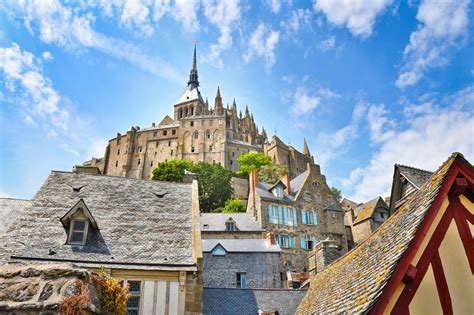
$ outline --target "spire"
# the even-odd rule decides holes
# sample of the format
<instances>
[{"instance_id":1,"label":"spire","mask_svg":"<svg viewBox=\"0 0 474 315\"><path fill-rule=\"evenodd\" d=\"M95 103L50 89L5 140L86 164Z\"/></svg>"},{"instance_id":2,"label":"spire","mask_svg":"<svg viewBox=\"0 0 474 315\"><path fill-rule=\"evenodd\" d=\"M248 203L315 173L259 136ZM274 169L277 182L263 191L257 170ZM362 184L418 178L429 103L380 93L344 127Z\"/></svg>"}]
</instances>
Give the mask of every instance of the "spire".
<instances>
[{"instance_id":1,"label":"spire","mask_svg":"<svg viewBox=\"0 0 474 315\"><path fill-rule=\"evenodd\" d=\"M222 100L220 92L220 88L218 87L215 99L214 108L214 114L217 115L222 115L223 111L223 107Z\"/></svg>"},{"instance_id":2,"label":"spire","mask_svg":"<svg viewBox=\"0 0 474 315\"><path fill-rule=\"evenodd\" d=\"M194 48L193 62L189 77L188 86L192 88L198 87L199 86L198 75L197 67L196 54L196 46L197 42L196 41Z\"/></svg>"},{"instance_id":3,"label":"spire","mask_svg":"<svg viewBox=\"0 0 474 315\"><path fill-rule=\"evenodd\" d=\"M309 156L310 156L310 154L308 146L305 138L304 137L304 141L303 154Z\"/></svg>"},{"instance_id":4,"label":"spire","mask_svg":"<svg viewBox=\"0 0 474 315\"><path fill-rule=\"evenodd\" d=\"M246 116L249 116L249 112L248 105L246 105L246 109L245 112Z\"/></svg>"},{"instance_id":5,"label":"spire","mask_svg":"<svg viewBox=\"0 0 474 315\"><path fill-rule=\"evenodd\" d=\"M232 103L233 108L235 108L236 110L236 105L237 107L235 97L233 100L233 105Z\"/></svg>"}]
</instances>

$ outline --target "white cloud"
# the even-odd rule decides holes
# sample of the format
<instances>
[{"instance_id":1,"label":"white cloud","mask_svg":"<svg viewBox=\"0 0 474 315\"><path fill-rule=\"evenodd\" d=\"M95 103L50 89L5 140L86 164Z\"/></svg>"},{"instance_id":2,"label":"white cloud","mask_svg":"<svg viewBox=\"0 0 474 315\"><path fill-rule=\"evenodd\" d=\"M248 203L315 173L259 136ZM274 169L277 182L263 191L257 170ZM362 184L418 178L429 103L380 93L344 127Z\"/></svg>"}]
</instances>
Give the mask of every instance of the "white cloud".
<instances>
[{"instance_id":1,"label":"white cloud","mask_svg":"<svg viewBox=\"0 0 474 315\"><path fill-rule=\"evenodd\" d=\"M458 151L462 153L469 159L474 158L474 86L470 86L447 98L426 100L420 104L405 104L404 117L403 116L404 126L396 128L394 126L383 134L382 138L374 137L378 141L379 147L373 155L369 163L364 167L359 167L352 171L348 178L342 181L346 188L353 189L353 193L348 197L356 201L365 201L379 195L386 196L390 193L394 163L400 163L434 171L453 152ZM391 120L386 117L388 112L379 112L379 118ZM379 131L376 127L372 132L378 133Z\"/></svg>"},{"instance_id":2,"label":"white cloud","mask_svg":"<svg viewBox=\"0 0 474 315\"><path fill-rule=\"evenodd\" d=\"M105 149L108 143L108 141L103 139L97 139L93 141L92 141L89 149L86 155L90 157L103 157L105 152Z\"/></svg>"},{"instance_id":3,"label":"white cloud","mask_svg":"<svg viewBox=\"0 0 474 315\"><path fill-rule=\"evenodd\" d=\"M310 93L307 88L303 87L298 87L293 95L293 103L291 108L291 112L297 116L306 114L310 113L319 106L322 101L341 96L327 88L320 88L313 93Z\"/></svg>"},{"instance_id":4,"label":"white cloud","mask_svg":"<svg viewBox=\"0 0 474 315\"><path fill-rule=\"evenodd\" d=\"M329 22L339 27L343 26L347 27L354 36L359 36L364 38L370 36L372 33L377 16L381 15L385 10L394 0L342 0L338 1L330 0L314 0L314 9L317 11L322 11L325 15Z\"/></svg>"},{"instance_id":5,"label":"white cloud","mask_svg":"<svg viewBox=\"0 0 474 315\"><path fill-rule=\"evenodd\" d=\"M172 13L175 19L183 23L183 27L185 30L193 32L198 30L200 26L197 15L198 9L199 11L200 1L198 0L176 0L173 8L172 9Z\"/></svg>"},{"instance_id":6,"label":"white cloud","mask_svg":"<svg viewBox=\"0 0 474 315\"><path fill-rule=\"evenodd\" d=\"M46 51L42 53L42 57L45 61L52 60L53 58L53 56L51 52L47 51Z\"/></svg>"},{"instance_id":7,"label":"white cloud","mask_svg":"<svg viewBox=\"0 0 474 315\"><path fill-rule=\"evenodd\" d=\"M204 13L209 22L215 25L220 31L220 36L217 43L210 46L211 52L208 58L211 63L219 68L223 68L223 62L221 56L222 51L231 47L232 43L231 31L236 27L240 20L241 16L240 4L238 0L217 1L213 0L204 0L203 5L204 9Z\"/></svg>"},{"instance_id":8,"label":"white cloud","mask_svg":"<svg viewBox=\"0 0 474 315\"><path fill-rule=\"evenodd\" d=\"M14 2L10 3L11 14L24 21L25 25L32 33L38 30L40 39L46 43L52 43L71 51L75 51L79 49L96 49L104 53L119 59L124 60L151 74L170 80L178 82L182 82L183 78L176 70L163 61L157 58L151 58L144 54L139 47L119 39L113 38L97 32L91 26L96 18L90 13L82 13L79 11L63 5L56 1L34 1L32 2ZM134 21L138 21L135 17Z\"/></svg>"},{"instance_id":9,"label":"white cloud","mask_svg":"<svg viewBox=\"0 0 474 315\"><path fill-rule=\"evenodd\" d=\"M331 50L335 48L336 42L335 36L331 36L324 40L321 40L318 45L319 49L324 52L327 51Z\"/></svg>"},{"instance_id":10,"label":"white cloud","mask_svg":"<svg viewBox=\"0 0 474 315\"><path fill-rule=\"evenodd\" d=\"M434 0L424 0L418 8L417 19L420 23L416 31L411 34L409 44L405 47L404 54L405 61L395 85L402 89L416 84L423 76L425 72L432 68L441 67L448 63L448 56L451 48L455 48L463 44L463 40L467 34L468 22L469 0L446 0L442 1Z\"/></svg>"},{"instance_id":11,"label":"white cloud","mask_svg":"<svg viewBox=\"0 0 474 315\"><path fill-rule=\"evenodd\" d=\"M54 127L60 128L66 131L69 118L69 111L62 105L63 101L59 93L55 91L50 80L42 75L42 68L41 59L37 58L29 52L21 50L19 44L13 43L11 47L3 48L0 47L0 70L4 75L4 79L7 90L16 95L21 95L15 101L22 105L27 114L25 120L30 123L33 122L33 117L47 117Z\"/></svg>"},{"instance_id":12,"label":"white cloud","mask_svg":"<svg viewBox=\"0 0 474 315\"><path fill-rule=\"evenodd\" d=\"M121 22L128 27L137 26L143 34L147 35L151 35L153 32L153 27L149 23L149 15L150 11L146 5L142 1L138 0L125 0L123 3L123 8L122 13L120 19Z\"/></svg>"},{"instance_id":13,"label":"white cloud","mask_svg":"<svg viewBox=\"0 0 474 315\"><path fill-rule=\"evenodd\" d=\"M273 13L278 14L280 10L281 6L281 0L265 0L265 4L270 8Z\"/></svg>"},{"instance_id":14,"label":"white cloud","mask_svg":"<svg viewBox=\"0 0 474 315\"><path fill-rule=\"evenodd\" d=\"M288 20L280 22L280 25L285 35L290 36L295 33L296 33L302 29L306 30L311 29L311 25L313 14L309 9L301 9L301 8L292 11L290 16Z\"/></svg>"},{"instance_id":15,"label":"white cloud","mask_svg":"<svg viewBox=\"0 0 474 315\"><path fill-rule=\"evenodd\" d=\"M271 30L271 29L263 24L259 24L257 28L250 38L248 51L243 55L244 60L247 64L254 57L260 57L264 59L267 70L274 64L276 60L275 53L276 46L279 41L279 32Z\"/></svg>"}]
</instances>

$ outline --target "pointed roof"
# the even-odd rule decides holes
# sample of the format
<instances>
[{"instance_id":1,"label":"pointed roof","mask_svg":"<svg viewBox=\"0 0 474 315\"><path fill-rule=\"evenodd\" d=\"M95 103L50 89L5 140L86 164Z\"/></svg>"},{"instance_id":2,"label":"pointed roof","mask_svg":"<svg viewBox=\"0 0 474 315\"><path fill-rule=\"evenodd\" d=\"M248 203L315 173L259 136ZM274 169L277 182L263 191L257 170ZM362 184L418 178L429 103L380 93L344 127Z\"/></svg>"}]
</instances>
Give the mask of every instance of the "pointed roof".
<instances>
[{"instance_id":1,"label":"pointed roof","mask_svg":"<svg viewBox=\"0 0 474 315\"><path fill-rule=\"evenodd\" d=\"M220 87L218 86L216 94L216 99L219 98L221 98Z\"/></svg>"},{"instance_id":2,"label":"pointed roof","mask_svg":"<svg viewBox=\"0 0 474 315\"><path fill-rule=\"evenodd\" d=\"M307 294L298 307L297 314L321 313L369 313L378 307L378 313L383 313L387 300L382 305L381 298L386 298L395 291L411 262L410 258L416 254L429 228L433 222L456 179L461 174L469 178L470 191L472 191L474 172L473 166L459 153L454 153L403 206L362 243L344 256L313 277Z\"/></svg>"},{"instance_id":3,"label":"pointed roof","mask_svg":"<svg viewBox=\"0 0 474 315\"><path fill-rule=\"evenodd\" d=\"M168 115L166 115L159 124L159 126L162 126L174 124L176 122Z\"/></svg>"},{"instance_id":4,"label":"pointed roof","mask_svg":"<svg viewBox=\"0 0 474 315\"><path fill-rule=\"evenodd\" d=\"M371 218L375 210L379 205L388 209L388 205L385 202L382 197L379 196L365 203L359 204L354 210L355 215L355 219L354 224L357 224L361 222Z\"/></svg>"},{"instance_id":5,"label":"pointed roof","mask_svg":"<svg viewBox=\"0 0 474 315\"><path fill-rule=\"evenodd\" d=\"M432 172L408 166L397 164L394 166L399 169L400 173L408 180L418 189L430 178L433 173Z\"/></svg>"},{"instance_id":6,"label":"pointed roof","mask_svg":"<svg viewBox=\"0 0 474 315\"><path fill-rule=\"evenodd\" d=\"M310 156L310 152L306 141L306 138L304 138L303 154L309 156Z\"/></svg>"},{"instance_id":7,"label":"pointed roof","mask_svg":"<svg viewBox=\"0 0 474 315\"><path fill-rule=\"evenodd\" d=\"M196 44L198 43L195 43L194 48L193 61L192 66L189 77L188 86L191 86L192 88L196 88L199 86L198 75L197 65L196 56Z\"/></svg>"}]
</instances>

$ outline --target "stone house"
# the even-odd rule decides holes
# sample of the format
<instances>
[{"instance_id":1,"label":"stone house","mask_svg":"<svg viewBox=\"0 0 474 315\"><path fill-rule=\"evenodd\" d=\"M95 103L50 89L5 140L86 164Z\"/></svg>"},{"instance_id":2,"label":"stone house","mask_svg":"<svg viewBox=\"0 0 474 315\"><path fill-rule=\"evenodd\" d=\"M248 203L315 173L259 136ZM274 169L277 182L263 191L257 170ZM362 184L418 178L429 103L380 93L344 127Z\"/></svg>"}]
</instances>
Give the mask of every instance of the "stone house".
<instances>
[{"instance_id":1,"label":"stone house","mask_svg":"<svg viewBox=\"0 0 474 315\"><path fill-rule=\"evenodd\" d=\"M269 239L203 239L202 244L204 265L203 269L204 287L236 288L281 288L281 283L279 269L280 248L273 237Z\"/></svg>"},{"instance_id":2,"label":"stone house","mask_svg":"<svg viewBox=\"0 0 474 315\"><path fill-rule=\"evenodd\" d=\"M344 223L344 215L339 205L332 195L324 177L321 173L319 166L314 164L308 164L306 171L290 181L289 176L285 176L283 179L272 185L259 181L257 172L251 172L249 181L250 189L247 207L247 212L253 214L263 229L274 234L282 250L280 261L280 272L282 280L288 281L287 286L297 286L308 278L308 255L318 241L326 239L336 240L343 253L347 251L347 244Z\"/></svg>"},{"instance_id":3,"label":"stone house","mask_svg":"<svg viewBox=\"0 0 474 315\"><path fill-rule=\"evenodd\" d=\"M345 212L345 220L350 228L351 230L351 238L354 244L358 244L365 240L372 233L379 228L381 224L387 220L389 216L389 208L382 197L377 197L367 202L359 204L352 209Z\"/></svg>"},{"instance_id":4,"label":"stone house","mask_svg":"<svg viewBox=\"0 0 474 315\"><path fill-rule=\"evenodd\" d=\"M201 231L202 239L263 239L265 232L265 230L261 228L258 222L251 213L201 213Z\"/></svg>"},{"instance_id":5,"label":"stone house","mask_svg":"<svg viewBox=\"0 0 474 315\"><path fill-rule=\"evenodd\" d=\"M310 286L295 314L330 314L334 313L367 314L474 314L474 306L472 298L474 294L474 255L472 249L474 218L474 167L459 153L454 153L424 184L405 201L392 216L364 242L311 278Z\"/></svg>"},{"instance_id":6,"label":"stone house","mask_svg":"<svg viewBox=\"0 0 474 315\"><path fill-rule=\"evenodd\" d=\"M390 215L396 212L400 205L404 203L411 195L419 190L426 181L430 178L433 173L429 171L424 170L408 166L397 164L395 164L390 199Z\"/></svg>"},{"instance_id":7,"label":"stone house","mask_svg":"<svg viewBox=\"0 0 474 315\"><path fill-rule=\"evenodd\" d=\"M128 304L129 314L202 314L202 260L197 183L188 184L141 180L119 177L53 171L30 202L24 204L24 208L15 220L0 237L0 263L51 263L66 262L93 271L103 267L113 277L121 279L129 285L131 294Z\"/></svg>"}]
</instances>

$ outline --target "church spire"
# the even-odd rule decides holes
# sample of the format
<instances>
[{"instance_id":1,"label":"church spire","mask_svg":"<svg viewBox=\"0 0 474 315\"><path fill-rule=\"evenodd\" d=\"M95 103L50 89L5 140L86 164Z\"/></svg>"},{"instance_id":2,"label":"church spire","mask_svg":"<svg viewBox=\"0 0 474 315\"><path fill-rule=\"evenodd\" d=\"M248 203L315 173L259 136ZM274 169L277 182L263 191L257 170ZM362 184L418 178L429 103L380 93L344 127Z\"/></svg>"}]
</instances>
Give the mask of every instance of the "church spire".
<instances>
[{"instance_id":1,"label":"church spire","mask_svg":"<svg viewBox=\"0 0 474 315\"><path fill-rule=\"evenodd\" d=\"M303 154L309 156L310 156L310 154L308 146L305 138L304 137L304 141Z\"/></svg>"},{"instance_id":2,"label":"church spire","mask_svg":"<svg viewBox=\"0 0 474 315\"><path fill-rule=\"evenodd\" d=\"M197 65L196 56L196 46L197 42L196 41L194 48L193 62L189 77L188 86L192 88L195 88L199 86L198 75Z\"/></svg>"}]
</instances>

